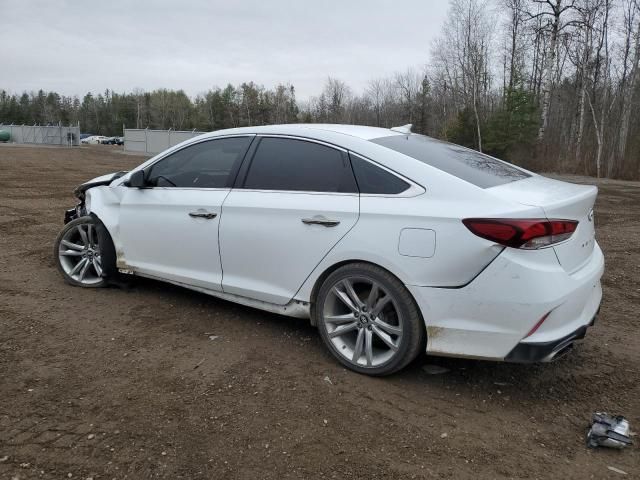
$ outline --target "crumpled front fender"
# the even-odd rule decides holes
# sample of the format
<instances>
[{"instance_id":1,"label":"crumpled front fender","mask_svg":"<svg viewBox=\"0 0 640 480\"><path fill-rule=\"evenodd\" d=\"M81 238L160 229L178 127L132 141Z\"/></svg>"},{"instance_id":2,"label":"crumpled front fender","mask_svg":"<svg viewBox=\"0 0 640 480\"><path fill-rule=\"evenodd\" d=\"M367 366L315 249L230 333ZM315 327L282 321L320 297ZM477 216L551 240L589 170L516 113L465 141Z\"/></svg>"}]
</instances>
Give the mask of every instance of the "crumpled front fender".
<instances>
[{"instance_id":1,"label":"crumpled front fender","mask_svg":"<svg viewBox=\"0 0 640 480\"><path fill-rule=\"evenodd\" d=\"M116 253L116 263L119 268L126 268L126 264L124 261L122 245L120 241L119 228L120 205L122 196L126 187L121 187L97 186L86 191L85 208L87 214L93 214L97 216L104 225L111 237L113 241Z\"/></svg>"}]
</instances>

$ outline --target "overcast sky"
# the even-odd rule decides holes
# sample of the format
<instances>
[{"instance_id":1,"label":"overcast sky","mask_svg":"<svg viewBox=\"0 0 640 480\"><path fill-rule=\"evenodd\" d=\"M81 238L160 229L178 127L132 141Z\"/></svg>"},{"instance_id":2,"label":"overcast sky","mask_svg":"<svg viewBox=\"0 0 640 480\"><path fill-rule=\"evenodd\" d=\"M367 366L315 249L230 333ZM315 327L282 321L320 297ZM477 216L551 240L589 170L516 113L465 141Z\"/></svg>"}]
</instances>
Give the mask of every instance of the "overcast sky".
<instances>
[{"instance_id":1,"label":"overcast sky","mask_svg":"<svg viewBox=\"0 0 640 480\"><path fill-rule=\"evenodd\" d=\"M280 82L291 82L296 88L300 100L319 93L328 75L341 79L359 93L370 79L427 63L432 40L439 33L447 8L447 0L412 0L392 1L370 0L247 0L229 1L207 0L157 1L31 0L0 0L0 88L16 93L38 89L53 90L68 95L111 89L120 92L141 88L147 90L158 88L182 89L193 96L215 86L252 81L270 88Z\"/></svg>"}]
</instances>

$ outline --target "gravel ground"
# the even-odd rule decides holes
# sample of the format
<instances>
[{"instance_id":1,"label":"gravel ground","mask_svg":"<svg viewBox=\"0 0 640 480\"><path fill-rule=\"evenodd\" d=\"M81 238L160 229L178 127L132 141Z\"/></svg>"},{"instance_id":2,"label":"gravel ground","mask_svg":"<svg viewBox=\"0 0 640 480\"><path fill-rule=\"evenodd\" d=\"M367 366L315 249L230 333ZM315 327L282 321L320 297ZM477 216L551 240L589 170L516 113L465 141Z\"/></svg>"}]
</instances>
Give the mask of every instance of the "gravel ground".
<instances>
[{"instance_id":1,"label":"gravel ground","mask_svg":"<svg viewBox=\"0 0 640 480\"><path fill-rule=\"evenodd\" d=\"M607 259L601 315L583 343L569 355L552 364L527 366L425 356L400 374L379 380L343 370L328 354L314 330L306 322L257 311L180 288L142 279L127 289L83 289L66 286L51 260L52 242L62 225L63 210L73 205L72 188L88 178L140 164L143 158L119 154L119 147L38 148L0 145L0 478L173 478L455 478L640 478L640 452L637 445L623 451L586 449L584 435L592 412L602 410L625 415L640 430L640 342L638 312L640 304L640 183L602 181L596 211L598 238ZM446 367L445 374L427 374L426 365ZM593 183L595 179L572 177L573 181Z\"/></svg>"}]
</instances>

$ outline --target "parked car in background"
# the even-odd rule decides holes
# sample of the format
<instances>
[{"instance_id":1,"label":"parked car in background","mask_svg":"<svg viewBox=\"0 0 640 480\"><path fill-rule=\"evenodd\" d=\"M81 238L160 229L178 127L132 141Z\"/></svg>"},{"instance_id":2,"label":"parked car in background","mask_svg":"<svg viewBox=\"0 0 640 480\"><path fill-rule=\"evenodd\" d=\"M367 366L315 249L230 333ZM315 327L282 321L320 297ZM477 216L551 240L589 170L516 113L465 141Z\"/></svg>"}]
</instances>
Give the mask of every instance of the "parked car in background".
<instances>
[{"instance_id":1,"label":"parked car in background","mask_svg":"<svg viewBox=\"0 0 640 480\"><path fill-rule=\"evenodd\" d=\"M100 142L101 144L110 145L120 145L124 144L124 140L123 137L120 137L115 136L111 137L104 137Z\"/></svg>"},{"instance_id":2,"label":"parked car in background","mask_svg":"<svg viewBox=\"0 0 640 480\"><path fill-rule=\"evenodd\" d=\"M84 144L98 144L102 143L103 140L107 138L108 137L98 135L95 135L87 137L81 139L81 143Z\"/></svg>"},{"instance_id":3,"label":"parked car in background","mask_svg":"<svg viewBox=\"0 0 640 480\"><path fill-rule=\"evenodd\" d=\"M65 224L54 245L55 262L67 283L84 287L101 287L120 274L154 278L267 311L310 319L330 352L346 367L365 374L386 375L403 368L423 350L430 354L518 362L549 361L569 351L593 323L602 298L603 255L595 239L593 211L597 188L552 180L475 151L410 132L410 126L387 129L346 125L279 125L222 130L198 136L165 151L132 170L96 178L77 188L78 205L66 213Z\"/></svg>"}]
</instances>

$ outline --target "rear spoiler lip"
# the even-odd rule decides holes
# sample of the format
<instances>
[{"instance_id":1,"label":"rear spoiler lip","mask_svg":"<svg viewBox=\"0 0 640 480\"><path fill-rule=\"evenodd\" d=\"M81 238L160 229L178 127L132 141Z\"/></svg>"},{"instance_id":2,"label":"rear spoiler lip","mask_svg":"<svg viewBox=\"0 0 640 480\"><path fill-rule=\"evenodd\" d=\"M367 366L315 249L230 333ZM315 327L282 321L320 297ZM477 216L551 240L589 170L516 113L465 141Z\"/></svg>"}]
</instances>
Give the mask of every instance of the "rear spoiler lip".
<instances>
[{"instance_id":1,"label":"rear spoiler lip","mask_svg":"<svg viewBox=\"0 0 640 480\"><path fill-rule=\"evenodd\" d=\"M513 202L522 205L540 208L544 211L548 208L556 208L564 206L593 197L594 204L598 194L598 186L589 184L579 184L558 180L540 175L534 175L528 178L485 189L485 192L489 193L499 198ZM541 189L545 189L544 180L550 182L546 187L548 191L547 198L542 198L537 201L530 199L531 195L527 195L527 188L528 184ZM558 188L563 184L571 187L562 189ZM534 196L539 196L540 194L536 192L530 192ZM500 194L507 194L507 199Z\"/></svg>"},{"instance_id":2,"label":"rear spoiler lip","mask_svg":"<svg viewBox=\"0 0 640 480\"><path fill-rule=\"evenodd\" d=\"M533 203L519 202L525 205L539 207L545 209L551 207L561 207L575 203L593 196L594 204L598 193L598 187L594 185L576 185L584 188L572 195L560 198L556 200L551 199L550 201L546 202Z\"/></svg>"}]
</instances>

